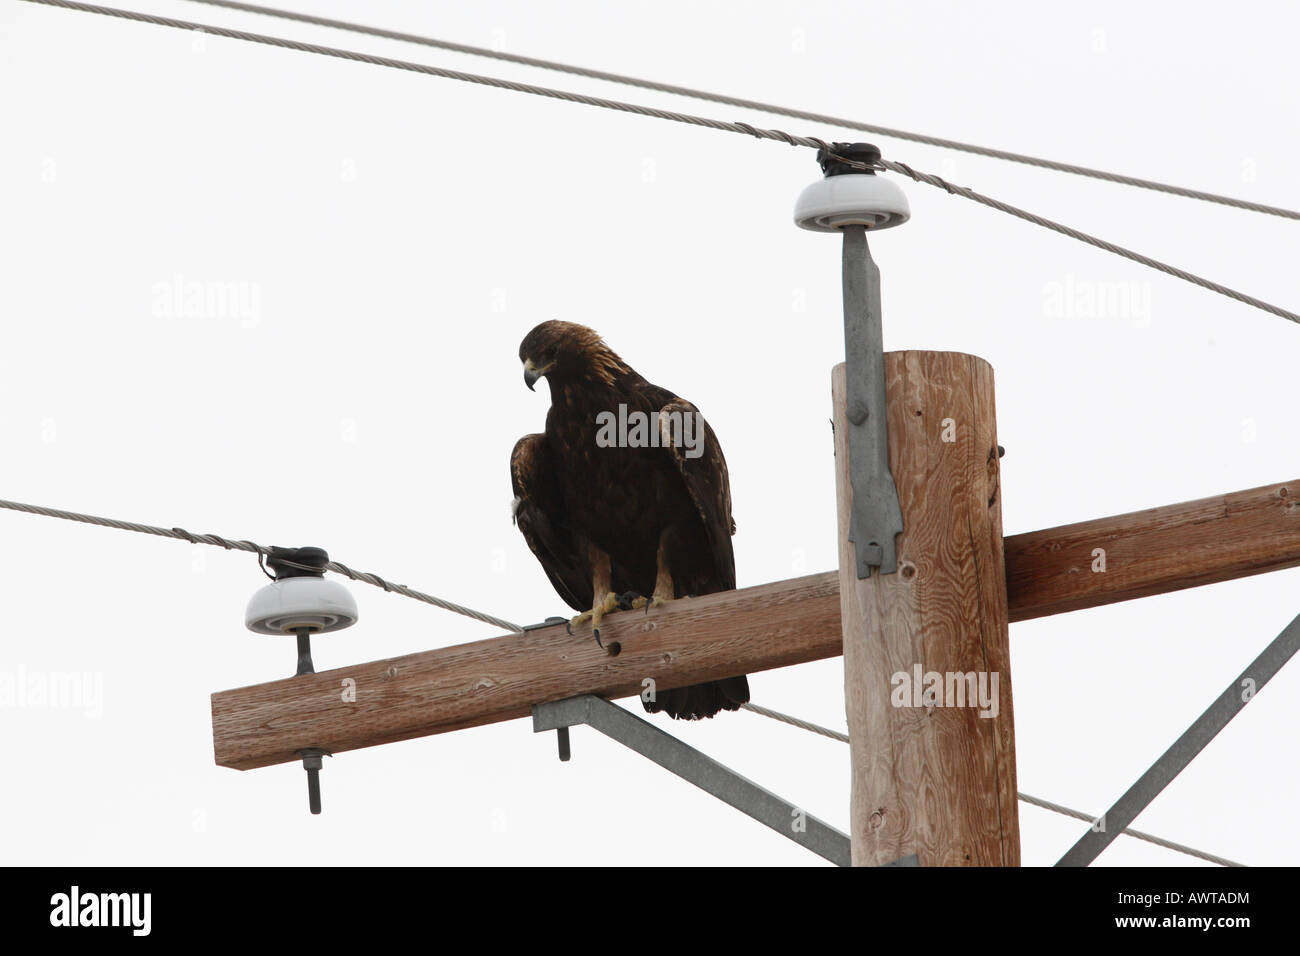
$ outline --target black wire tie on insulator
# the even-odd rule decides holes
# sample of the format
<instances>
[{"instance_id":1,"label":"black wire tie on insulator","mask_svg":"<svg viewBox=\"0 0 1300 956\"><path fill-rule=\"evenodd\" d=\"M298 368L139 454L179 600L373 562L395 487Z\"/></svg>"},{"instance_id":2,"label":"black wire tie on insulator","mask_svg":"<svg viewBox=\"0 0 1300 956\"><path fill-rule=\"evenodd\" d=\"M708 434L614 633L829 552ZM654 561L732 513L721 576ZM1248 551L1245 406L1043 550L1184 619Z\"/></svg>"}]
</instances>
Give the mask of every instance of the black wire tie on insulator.
<instances>
[{"instance_id":1,"label":"black wire tie on insulator","mask_svg":"<svg viewBox=\"0 0 1300 956\"><path fill-rule=\"evenodd\" d=\"M249 603L246 613L246 626L257 633L295 635L297 643L296 677L315 673L311 649L311 635L342 629L354 624L358 617L356 602L341 582L325 579L325 570L330 562L325 549L313 547L290 548L271 547L264 563L259 555L259 563L274 581L257 591Z\"/></svg>"}]
</instances>

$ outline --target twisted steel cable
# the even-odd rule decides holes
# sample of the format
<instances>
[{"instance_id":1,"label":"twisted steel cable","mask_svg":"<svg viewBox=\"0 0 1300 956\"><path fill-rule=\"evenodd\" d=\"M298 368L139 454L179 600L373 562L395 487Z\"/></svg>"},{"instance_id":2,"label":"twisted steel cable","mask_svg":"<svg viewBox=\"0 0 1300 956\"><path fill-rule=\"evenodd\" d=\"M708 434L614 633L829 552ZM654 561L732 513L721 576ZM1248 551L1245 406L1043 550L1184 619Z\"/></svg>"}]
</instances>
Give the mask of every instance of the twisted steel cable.
<instances>
[{"instance_id":1,"label":"twisted steel cable","mask_svg":"<svg viewBox=\"0 0 1300 956\"><path fill-rule=\"evenodd\" d=\"M792 134L779 130L758 128L746 123L725 121L604 98L331 47L136 12L81 3L74 0L24 0L26 2L165 26L407 71L698 126L833 152L827 142L819 138ZM967 187L952 184L935 175L915 171L906 164L881 159L879 168L902 173L916 180L982 204L1246 304L1300 324L1300 315L1126 248L975 192Z\"/></svg>"},{"instance_id":2,"label":"twisted steel cable","mask_svg":"<svg viewBox=\"0 0 1300 956\"><path fill-rule=\"evenodd\" d=\"M966 187L949 183L937 176L916 171L904 163L882 159L878 162L884 169L906 175L916 181L944 189L951 194L955 194L1122 257L1293 322L1300 323L1300 315L1169 264L996 199L986 196Z\"/></svg>"},{"instance_id":3,"label":"twisted steel cable","mask_svg":"<svg viewBox=\"0 0 1300 956\"><path fill-rule=\"evenodd\" d=\"M212 534L194 534L182 528L176 527L172 529L5 500L0 500L0 508L8 510L90 524L98 526L188 541L193 544L204 544L253 553L266 557L272 556L271 548L246 540L235 540ZM341 563L331 560L324 569L341 574L354 581L359 581L516 633L524 634L524 629L518 625L490 615L387 580L373 573L356 571Z\"/></svg>"},{"instance_id":4,"label":"twisted steel cable","mask_svg":"<svg viewBox=\"0 0 1300 956\"><path fill-rule=\"evenodd\" d=\"M196 3L431 47L457 53L482 57L675 95L850 129L1096 179L1300 221L1299 211L1039 157L847 119L826 114L793 108L543 59L397 31L228 0L189 0Z\"/></svg>"}]
</instances>

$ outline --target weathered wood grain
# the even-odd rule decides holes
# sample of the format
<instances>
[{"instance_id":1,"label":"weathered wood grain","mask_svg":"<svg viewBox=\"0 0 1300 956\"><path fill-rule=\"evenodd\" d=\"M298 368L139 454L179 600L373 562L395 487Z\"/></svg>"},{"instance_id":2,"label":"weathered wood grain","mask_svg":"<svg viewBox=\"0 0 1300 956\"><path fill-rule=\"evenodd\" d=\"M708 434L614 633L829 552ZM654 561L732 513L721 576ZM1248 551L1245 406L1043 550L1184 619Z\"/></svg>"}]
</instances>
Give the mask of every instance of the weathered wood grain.
<instances>
[{"instance_id":1,"label":"weathered wood grain","mask_svg":"<svg viewBox=\"0 0 1300 956\"><path fill-rule=\"evenodd\" d=\"M1007 587L1012 622L1199 586L1300 565L1300 478L1292 481L1012 536L1005 540Z\"/></svg>"},{"instance_id":2,"label":"weathered wood grain","mask_svg":"<svg viewBox=\"0 0 1300 956\"><path fill-rule=\"evenodd\" d=\"M601 631L605 646L620 645L617 657L597 647L587 627L569 635L563 625L412 654L213 694L211 699L216 764L247 770L296 759L295 750L319 746L333 753L526 716L534 704L589 693L612 699L640 694L648 677L661 689L837 656L841 647L836 579L832 573L819 575L678 601L649 612L620 612L607 617ZM354 682L355 701L346 694L348 680Z\"/></svg>"},{"instance_id":3,"label":"weathered wood grain","mask_svg":"<svg viewBox=\"0 0 1300 956\"><path fill-rule=\"evenodd\" d=\"M854 547L848 540L851 501L843 364L834 368L832 382L836 437L836 479L840 536L840 584L847 717L851 742L851 834L854 865L879 865L916 853L921 866L1020 864L1011 683L992 369L982 359L958 353L898 352L885 355L891 471L897 486L905 530L898 538L898 573L857 579ZM995 706L984 711L973 701L940 698L938 707L895 695L903 674L910 688L917 674L976 674L994 694Z\"/></svg>"}]
</instances>

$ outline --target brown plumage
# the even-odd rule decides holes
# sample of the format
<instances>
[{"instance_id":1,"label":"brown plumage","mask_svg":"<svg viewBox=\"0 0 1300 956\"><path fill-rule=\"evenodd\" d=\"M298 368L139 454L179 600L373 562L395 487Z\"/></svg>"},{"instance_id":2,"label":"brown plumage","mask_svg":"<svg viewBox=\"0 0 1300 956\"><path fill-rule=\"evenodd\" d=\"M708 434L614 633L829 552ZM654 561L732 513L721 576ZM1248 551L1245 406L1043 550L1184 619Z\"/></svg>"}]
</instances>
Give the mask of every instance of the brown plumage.
<instances>
[{"instance_id":1,"label":"brown plumage","mask_svg":"<svg viewBox=\"0 0 1300 956\"><path fill-rule=\"evenodd\" d=\"M549 381L552 401L544 433L525 436L515 446L511 458L515 521L559 595L598 630L602 616L614 609L608 595L630 592L649 598L652 607L667 600L736 588L728 468L714 433L692 404L647 381L619 358L592 329L572 323L551 320L532 329L519 348L529 389L542 376ZM709 718L721 710L734 710L750 699L747 678L743 676L657 692L655 701L643 701L646 710L686 719ZM617 418L623 405L629 421L637 411L662 425L658 447L626 447L642 440L653 443L654 434L627 429L625 446L603 447L598 442L604 413ZM671 430L694 415L695 441L690 430Z\"/></svg>"}]
</instances>

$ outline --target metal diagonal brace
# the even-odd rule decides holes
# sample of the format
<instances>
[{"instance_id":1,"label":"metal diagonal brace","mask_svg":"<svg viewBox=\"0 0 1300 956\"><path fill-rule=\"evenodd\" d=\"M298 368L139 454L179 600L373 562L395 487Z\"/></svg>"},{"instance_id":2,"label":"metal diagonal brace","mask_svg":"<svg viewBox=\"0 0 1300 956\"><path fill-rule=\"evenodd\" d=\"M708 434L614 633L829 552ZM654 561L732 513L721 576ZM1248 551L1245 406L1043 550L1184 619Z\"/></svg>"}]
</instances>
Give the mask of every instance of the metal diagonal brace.
<instances>
[{"instance_id":1,"label":"metal diagonal brace","mask_svg":"<svg viewBox=\"0 0 1300 956\"><path fill-rule=\"evenodd\" d=\"M850 841L848 836L747 779L646 721L599 697L587 695L532 706L534 731L565 730L574 724L586 724L626 746L809 850L839 866L850 866Z\"/></svg>"},{"instance_id":2,"label":"metal diagonal brace","mask_svg":"<svg viewBox=\"0 0 1300 956\"><path fill-rule=\"evenodd\" d=\"M879 269L870 256L864 225L843 226L843 254L842 265L846 358L846 411L849 429L848 442L852 498L849 538L855 544L858 579L869 578L871 566L884 575L897 571L895 536L903 531L902 513L895 482L889 467L885 375Z\"/></svg>"},{"instance_id":3,"label":"metal diagonal brace","mask_svg":"<svg viewBox=\"0 0 1300 956\"><path fill-rule=\"evenodd\" d=\"M1300 616L1297 616L1191 726L1058 862L1057 866L1088 866L1124 830L1246 705L1253 697L1300 649Z\"/></svg>"}]
</instances>

